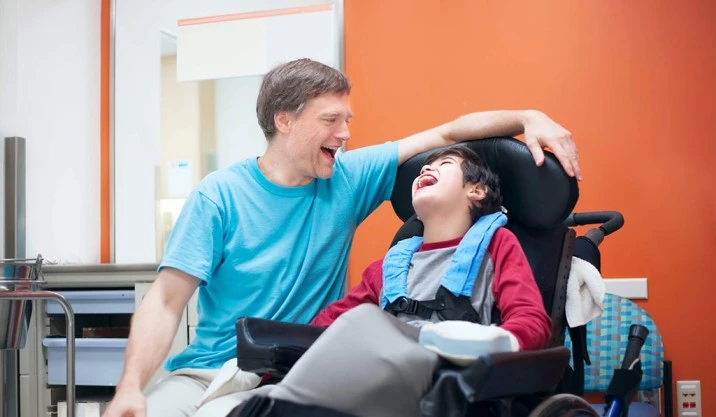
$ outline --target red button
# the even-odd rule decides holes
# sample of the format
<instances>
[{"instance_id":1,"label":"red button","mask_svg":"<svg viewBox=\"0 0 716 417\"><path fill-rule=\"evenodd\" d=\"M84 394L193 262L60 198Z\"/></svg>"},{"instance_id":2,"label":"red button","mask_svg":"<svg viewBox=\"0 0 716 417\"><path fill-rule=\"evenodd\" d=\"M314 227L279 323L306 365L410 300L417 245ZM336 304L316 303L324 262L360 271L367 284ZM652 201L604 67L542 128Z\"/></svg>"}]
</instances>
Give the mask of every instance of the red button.
<instances>
[{"instance_id":1,"label":"red button","mask_svg":"<svg viewBox=\"0 0 716 417\"><path fill-rule=\"evenodd\" d=\"M688 402L683 402L682 406L684 407L682 408L688 408L690 407Z\"/></svg>"},{"instance_id":2,"label":"red button","mask_svg":"<svg viewBox=\"0 0 716 417\"><path fill-rule=\"evenodd\" d=\"M696 408L696 404L695 402L691 402L690 405L691 408Z\"/></svg>"}]
</instances>

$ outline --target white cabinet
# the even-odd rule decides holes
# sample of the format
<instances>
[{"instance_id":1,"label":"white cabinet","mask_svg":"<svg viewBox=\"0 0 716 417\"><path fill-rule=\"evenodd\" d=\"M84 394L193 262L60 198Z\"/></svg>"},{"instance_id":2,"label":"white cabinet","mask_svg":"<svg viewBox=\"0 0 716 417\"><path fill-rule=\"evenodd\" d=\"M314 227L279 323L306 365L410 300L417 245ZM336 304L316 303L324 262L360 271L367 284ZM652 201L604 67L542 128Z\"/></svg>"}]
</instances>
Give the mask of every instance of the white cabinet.
<instances>
[{"instance_id":1,"label":"white cabinet","mask_svg":"<svg viewBox=\"0 0 716 417\"><path fill-rule=\"evenodd\" d=\"M77 307L76 326L79 333L84 324L90 323L91 327L101 325L104 319L113 325L129 325L129 319L148 291L156 275L155 266L148 266L144 269L127 269L117 266L107 267L96 268L54 269L51 273L45 272L45 278L48 282L47 289L70 294L67 298L70 304ZM59 361L52 364L64 366L64 339L43 343L52 334L64 336L64 316L54 302L35 301L26 347L20 351L20 417L55 417L57 410L57 404L65 399L63 382L56 385L48 384L49 361ZM181 318L176 335L170 349L169 356L177 354L185 348L193 337L197 321L195 293ZM83 362L88 363L90 358L81 356L86 354L80 347L85 342L98 349L106 345L115 350L123 365L125 351L116 349L116 343L103 343L98 339L93 340L77 338L76 366ZM95 385L82 385L77 391L79 401L83 395L93 396L93 390L111 395L112 386L103 381ZM150 385L167 374L162 365L151 379ZM49 355L51 349L59 346L63 355ZM58 383L56 375L51 381Z\"/></svg>"}]
</instances>

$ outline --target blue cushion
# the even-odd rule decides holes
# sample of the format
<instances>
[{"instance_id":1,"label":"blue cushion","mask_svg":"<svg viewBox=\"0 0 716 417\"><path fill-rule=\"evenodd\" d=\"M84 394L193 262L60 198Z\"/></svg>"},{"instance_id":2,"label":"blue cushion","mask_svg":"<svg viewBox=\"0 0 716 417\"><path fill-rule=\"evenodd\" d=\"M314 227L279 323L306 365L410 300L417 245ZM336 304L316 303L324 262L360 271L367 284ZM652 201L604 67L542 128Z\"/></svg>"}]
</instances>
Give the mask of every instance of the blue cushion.
<instances>
[{"instance_id":1,"label":"blue cushion","mask_svg":"<svg viewBox=\"0 0 716 417\"><path fill-rule=\"evenodd\" d=\"M643 374L639 390L660 388L663 383L663 371L664 349L661 336L653 320L648 313L631 300L610 294L605 294L604 301L604 312L600 317L587 324L587 346L592 365L585 365L585 392L606 392L613 375L614 369L620 367L627 344L629 327L633 324L641 324L649 328L649 334L641 352L641 356ZM567 332L565 343L566 348L572 349L572 344Z\"/></svg>"}]
</instances>

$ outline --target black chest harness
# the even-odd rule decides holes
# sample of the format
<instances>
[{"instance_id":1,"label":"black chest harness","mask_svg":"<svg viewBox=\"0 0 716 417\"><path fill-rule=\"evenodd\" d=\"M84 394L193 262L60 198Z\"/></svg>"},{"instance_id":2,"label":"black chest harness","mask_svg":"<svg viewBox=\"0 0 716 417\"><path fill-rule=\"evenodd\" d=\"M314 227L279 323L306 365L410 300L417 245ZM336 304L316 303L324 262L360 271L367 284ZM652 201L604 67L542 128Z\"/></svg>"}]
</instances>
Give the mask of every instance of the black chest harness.
<instances>
[{"instance_id":1,"label":"black chest harness","mask_svg":"<svg viewBox=\"0 0 716 417\"><path fill-rule=\"evenodd\" d=\"M477 323L481 323L481 318L479 313L473 307L470 297L466 296L456 296L444 287L440 285L433 300L420 301L406 297L401 297L384 307L386 311L396 316L400 314L414 315L426 320L432 320L435 313L440 321L453 320L467 321ZM495 305L492 309L490 323L497 325L501 323L499 311Z\"/></svg>"}]
</instances>

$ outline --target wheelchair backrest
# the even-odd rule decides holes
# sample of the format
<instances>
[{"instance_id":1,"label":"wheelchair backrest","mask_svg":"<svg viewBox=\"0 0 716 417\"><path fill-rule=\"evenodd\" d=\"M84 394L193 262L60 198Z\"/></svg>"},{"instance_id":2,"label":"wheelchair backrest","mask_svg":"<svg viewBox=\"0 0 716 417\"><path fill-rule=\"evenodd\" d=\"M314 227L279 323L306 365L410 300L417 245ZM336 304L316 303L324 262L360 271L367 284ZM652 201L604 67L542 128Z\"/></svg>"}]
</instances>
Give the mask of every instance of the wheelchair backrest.
<instances>
[{"instance_id":1,"label":"wheelchair backrest","mask_svg":"<svg viewBox=\"0 0 716 417\"><path fill-rule=\"evenodd\" d=\"M569 273L575 233L564 225L564 221L575 206L578 198L578 188L576 180L567 175L553 154L546 151L544 165L537 167L529 150L524 143L513 138L492 138L465 142L454 146L466 146L479 154L490 168L498 175L503 198L503 205L507 211L508 227L520 241L541 292L546 309L553 321L551 346L563 345L565 328L564 309L566 298L566 284ZM412 206L411 185L432 150L415 156L401 165L398 171L391 201L395 213L404 223L395 236L393 244L402 239L422 234L422 223L417 220Z\"/></svg>"}]
</instances>

